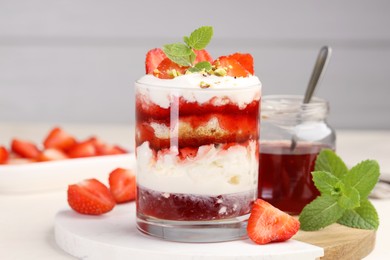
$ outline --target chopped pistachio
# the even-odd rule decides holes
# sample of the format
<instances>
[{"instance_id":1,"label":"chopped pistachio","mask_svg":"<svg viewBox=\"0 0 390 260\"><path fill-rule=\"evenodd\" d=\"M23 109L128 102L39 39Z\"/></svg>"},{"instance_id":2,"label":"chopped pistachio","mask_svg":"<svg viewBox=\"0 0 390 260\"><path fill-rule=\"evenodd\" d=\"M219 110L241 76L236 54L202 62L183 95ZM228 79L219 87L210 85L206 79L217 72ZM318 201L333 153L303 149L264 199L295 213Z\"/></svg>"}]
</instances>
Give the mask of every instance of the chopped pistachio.
<instances>
[{"instance_id":1,"label":"chopped pistachio","mask_svg":"<svg viewBox=\"0 0 390 260\"><path fill-rule=\"evenodd\" d=\"M218 76L226 76L227 72L226 69L222 68L217 68L214 72L215 75Z\"/></svg>"},{"instance_id":2,"label":"chopped pistachio","mask_svg":"<svg viewBox=\"0 0 390 260\"><path fill-rule=\"evenodd\" d=\"M200 82L200 87L203 88L209 88L211 85L210 84L203 81Z\"/></svg>"}]
</instances>

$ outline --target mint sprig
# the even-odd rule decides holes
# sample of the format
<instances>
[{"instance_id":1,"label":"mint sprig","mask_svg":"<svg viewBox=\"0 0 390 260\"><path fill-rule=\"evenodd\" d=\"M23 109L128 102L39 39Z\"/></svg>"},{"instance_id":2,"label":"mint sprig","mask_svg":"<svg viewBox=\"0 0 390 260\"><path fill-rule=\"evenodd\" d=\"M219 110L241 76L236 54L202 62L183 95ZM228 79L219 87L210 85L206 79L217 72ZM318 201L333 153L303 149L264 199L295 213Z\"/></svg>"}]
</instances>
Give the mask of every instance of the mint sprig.
<instances>
[{"instance_id":1,"label":"mint sprig","mask_svg":"<svg viewBox=\"0 0 390 260\"><path fill-rule=\"evenodd\" d=\"M315 169L312 173L314 183L321 195L314 200L304 208L299 217L302 230L310 231L317 230L337 222L340 224L355 228L366 229L377 229L379 225L379 220L378 215L373 205L368 201L367 197L378 181L379 177L379 166L377 162L373 160L365 160L355 166L349 170L340 157L335 154L332 150L327 149L320 152L316 160Z\"/></svg>"},{"instance_id":2,"label":"mint sprig","mask_svg":"<svg viewBox=\"0 0 390 260\"><path fill-rule=\"evenodd\" d=\"M183 37L184 43L179 43L167 44L163 46L163 51L169 59L181 66L185 66L194 67L194 62L196 58L196 54L193 50L201 50L205 48L210 42L213 35L213 28L209 26L202 26L191 33L189 37L185 36ZM206 61L209 65L211 70L211 64ZM193 71L197 73L197 70Z\"/></svg>"}]
</instances>

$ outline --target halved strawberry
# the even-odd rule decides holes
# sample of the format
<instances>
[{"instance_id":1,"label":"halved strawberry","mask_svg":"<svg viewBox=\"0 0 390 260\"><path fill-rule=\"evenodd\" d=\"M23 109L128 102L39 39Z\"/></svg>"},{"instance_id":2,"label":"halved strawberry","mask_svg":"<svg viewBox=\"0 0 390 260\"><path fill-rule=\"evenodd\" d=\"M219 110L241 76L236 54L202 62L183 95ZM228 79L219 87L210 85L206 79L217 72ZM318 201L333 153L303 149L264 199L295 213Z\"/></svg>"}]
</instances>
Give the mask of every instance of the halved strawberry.
<instances>
[{"instance_id":1,"label":"halved strawberry","mask_svg":"<svg viewBox=\"0 0 390 260\"><path fill-rule=\"evenodd\" d=\"M93 137L88 140L92 141L96 149L96 154L99 155L114 155L127 153L127 151L123 148L117 145L114 145L108 144L100 139L96 137Z\"/></svg>"},{"instance_id":2,"label":"halved strawberry","mask_svg":"<svg viewBox=\"0 0 390 260\"><path fill-rule=\"evenodd\" d=\"M44 161L51 161L68 159L68 157L63 151L53 148L50 148L46 149L39 154L37 158L37 161L43 162Z\"/></svg>"},{"instance_id":3,"label":"halved strawberry","mask_svg":"<svg viewBox=\"0 0 390 260\"><path fill-rule=\"evenodd\" d=\"M153 75L159 78L164 79L171 79L175 77L174 73L176 72L179 75L184 74L188 68L189 67L183 66L181 66L175 63L168 58L166 58L158 65L157 69L153 71Z\"/></svg>"},{"instance_id":4,"label":"halved strawberry","mask_svg":"<svg viewBox=\"0 0 390 260\"><path fill-rule=\"evenodd\" d=\"M95 179L88 179L81 182L74 184L68 186L67 197L68 203L72 209L79 213L83 214L94 215L99 215L111 211L115 205L115 201L112 195L107 187L102 183Z\"/></svg>"},{"instance_id":5,"label":"halved strawberry","mask_svg":"<svg viewBox=\"0 0 390 260\"><path fill-rule=\"evenodd\" d=\"M118 168L111 172L109 176L109 180L110 190L117 203L122 203L130 201L135 200L136 194L136 178L133 172L130 169Z\"/></svg>"},{"instance_id":6,"label":"halved strawberry","mask_svg":"<svg viewBox=\"0 0 390 260\"><path fill-rule=\"evenodd\" d=\"M7 147L1 146L0 147L0 164L4 164L7 163L9 157L9 153L7 149L5 148Z\"/></svg>"},{"instance_id":7,"label":"halved strawberry","mask_svg":"<svg viewBox=\"0 0 390 260\"><path fill-rule=\"evenodd\" d=\"M254 73L254 61L252 55L248 53L235 53L227 57L232 58L238 61L249 73L253 75Z\"/></svg>"},{"instance_id":8,"label":"halved strawberry","mask_svg":"<svg viewBox=\"0 0 390 260\"><path fill-rule=\"evenodd\" d=\"M152 74L153 72L158 66L166 57L165 53L160 48L156 48L151 50L146 54L145 66L146 70L146 74Z\"/></svg>"},{"instance_id":9,"label":"halved strawberry","mask_svg":"<svg viewBox=\"0 0 390 260\"><path fill-rule=\"evenodd\" d=\"M35 159L40 153L40 151L35 144L29 141L18 139L16 139L16 138L12 140L11 145L11 150L20 156L24 158Z\"/></svg>"},{"instance_id":10,"label":"halved strawberry","mask_svg":"<svg viewBox=\"0 0 390 260\"><path fill-rule=\"evenodd\" d=\"M231 57L223 56L222 56L213 62L213 65L217 68L222 68L226 70L228 76L237 77L245 77L250 76L250 73L235 59Z\"/></svg>"},{"instance_id":11,"label":"halved strawberry","mask_svg":"<svg viewBox=\"0 0 390 260\"><path fill-rule=\"evenodd\" d=\"M196 54L196 58L194 62L194 64L199 63L197 62L207 61L211 63L213 62L213 58L211 56L205 49L201 50L194 50L195 54Z\"/></svg>"},{"instance_id":12,"label":"halved strawberry","mask_svg":"<svg viewBox=\"0 0 390 260\"><path fill-rule=\"evenodd\" d=\"M70 148L67 154L69 157L74 158L89 157L98 155L97 154L96 147L93 141L93 140L90 139L83 142L76 144Z\"/></svg>"},{"instance_id":13,"label":"halved strawberry","mask_svg":"<svg viewBox=\"0 0 390 260\"><path fill-rule=\"evenodd\" d=\"M293 235L297 233L300 227L300 223L298 220L284 212L281 211L262 199L257 199L254 204L252 208L251 214L248 221L247 229L248 235L252 241L258 244L266 244L271 242L275 242L284 241L290 239Z\"/></svg>"},{"instance_id":14,"label":"halved strawberry","mask_svg":"<svg viewBox=\"0 0 390 260\"><path fill-rule=\"evenodd\" d=\"M45 148L55 148L60 150L65 151L72 147L72 146L76 144L76 139L71 135L66 132L60 128L58 127L54 127L56 128L53 128L45 139L43 143Z\"/></svg>"}]
</instances>

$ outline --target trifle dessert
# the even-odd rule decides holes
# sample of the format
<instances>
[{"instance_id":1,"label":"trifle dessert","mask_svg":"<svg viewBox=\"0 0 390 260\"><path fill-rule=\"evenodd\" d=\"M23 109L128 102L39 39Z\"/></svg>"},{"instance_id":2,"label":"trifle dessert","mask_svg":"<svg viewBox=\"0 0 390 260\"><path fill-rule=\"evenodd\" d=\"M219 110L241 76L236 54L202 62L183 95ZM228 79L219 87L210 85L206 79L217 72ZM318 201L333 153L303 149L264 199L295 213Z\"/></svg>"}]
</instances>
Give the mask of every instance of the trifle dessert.
<instances>
[{"instance_id":1,"label":"trifle dessert","mask_svg":"<svg viewBox=\"0 0 390 260\"><path fill-rule=\"evenodd\" d=\"M136 82L136 147L137 169L137 225L142 232L167 239L181 241L201 242L231 240L246 236L245 221L248 217L253 203L257 198L259 138L259 106L261 94L261 83L254 73L252 55L239 53L220 57L214 60L204 48L208 43L212 35L212 28L204 26L196 30L188 37L184 38L185 44L175 44L165 45L163 49L157 48L149 51L146 58L146 74Z\"/></svg>"}]
</instances>

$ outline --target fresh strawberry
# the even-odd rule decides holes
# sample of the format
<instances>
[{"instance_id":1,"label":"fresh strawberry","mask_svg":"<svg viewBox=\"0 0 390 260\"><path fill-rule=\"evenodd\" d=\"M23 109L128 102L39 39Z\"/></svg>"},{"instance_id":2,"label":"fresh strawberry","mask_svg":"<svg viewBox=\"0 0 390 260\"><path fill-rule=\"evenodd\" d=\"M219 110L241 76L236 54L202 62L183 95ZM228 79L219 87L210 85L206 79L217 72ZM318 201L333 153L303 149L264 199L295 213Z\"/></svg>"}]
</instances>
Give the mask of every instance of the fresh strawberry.
<instances>
[{"instance_id":1,"label":"fresh strawberry","mask_svg":"<svg viewBox=\"0 0 390 260\"><path fill-rule=\"evenodd\" d=\"M250 73L235 59L231 57L223 56L220 57L214 61L213 65L217 68L222 68L226 70L228 76L237 77L246 77L250 75Z\"/></svg>"},{"instance_id":2,"label":"fresh strawberry","mask_svg":"<svg viewBox=\"0 0 390 260\"><path fill-rule=\"evenodd\" d=\"M76 158L87 157L96 156L97 154L96 147L93 141L92 140L88 140L83 142L82 142L75 145L71 147L67 154L70 158Z\"/></svg>"},{"instance_id":3,"label":"fresh strawberry","mask_svg":"<svg viewBox=\"0 0 390 260\"><path fill-rule=\"evenodd\" d=\"M211 63L213 62L213 58L211 56L205 49L201 50L194 50L195 54L196 54L196 58L194 62L194 64L199 63L197 62L207 61Z\"/></svg>"},{"instance_id":4,"label":"fresh strawberry","mask_svg":"<svg viewBox=\"0 0 390 260\"><path fill-rule=\"evenodd\" d=\"M235 53L227 57L232 58L238 61L249 73L253 75L254 73L254 61L252 55L248 53Z\"/></svg>"},{"instance_id":5,"label":"fresh strawberry","mask_svg":"<svg viewBox=\"0 0 390 260\"><path fill-rule=\"evenodd\" d=\"M56 128L53 128L45 139L43 143L46 149L51 148L55 148L64 151L66 151L74 145L76 144L76 139L71 135L66 132L57 126Z\"/></svg>"},{"instance_id":6,"label":"fresh strawberry","mask_svg":"<svg viewBox=\"0 0 390 260\"><path fill-rule=\"evenodd\" d=\"M96 179L88 179L83 181L76 184L69 185L67 193L68 199L68 203L72 209L79 213L83 214L94 215L99 215L111 211L115 205L115 201L112 195L107 187Z\"/></svg>"},{"instance_id":7,"label":"fresh strawberry","mask_svg":"<svg viewBox=\"0 0 390 260\"><path fill-rule=\"evenodd\" d=\"M110 190L117 203L122 203L130 201L135 200L136 194L136 178L133 172L128 169L118 168L111 172L109 176L109 180Z\"/></svg>"},{"instance_id":8,"label":"fresh strawberry","mask_svg":"<svg viewBox=\"0 0 390 260\"><path fill-rule=\"evenodd\" d=\"M9 157L9 153L7 149L5 148L7 147L1 146L0 147L0 164L4 164L7 163Z\"/></svg>"},{"instance_id":9,"label":"fresh strawberry","mask_svg":"<svg viewBox=\"0 0 390 260\"><path fill-rule=\"evenodd\" d=\"M68 157L63 151L53 148L50 148L46 149L39 154L37 158L37 161L43 162L44 161L51 161L68 159Z\"/></svg>"},{"instance_id":10,"label":"fresh strawberry","mask_svg":"<svg viewBox=\"0 0 390 260\"><path fill-rule=\"evenodd\" d=\"M40 154L40 150L39 150L36 145L31 142L15 138L15 139L12 140L11 145L11 150L20 156L24 158L33 159L38 158L36 157Z\"/></svg>"},{"instance_id":11,"label":"fresh strawberry","mask_svg":"<svg viewBox=\"0 0 390 260\"><path fill-rule=\"evenodd\" d=\"M149 51L146 56L145 66L146 70L146 74L152 74L153 72L158 66L166 57L166 56L162 50L163 49L157 48L156 48Z\"/></svg>"},{"instance_id":12,"label":"fresh strawberry","mask_svg":"<svg viewBox=\"0 0 390 260\"><path fill-rule=\"evenodd\" d=\"M177 75L181 75L185 73L188 68L189 67L181 66L175 63L168 58L165 58L158 66L156 70L153 71L153 75L159 78L164 79L171 79L175 77L174 72L175 74L176 71Z\"/></svg>"},{"instance_id":13,"label":"fresh strawberry","mask_svg":"<svg viewBox=\"0 0 390 260\"><path fill-rule=\"evenodd\" d=\"M260 244L266 244L272 242L284 241L290 239L293 235L297 233L300 227L300 222L296 219L288 214L281 211L262 199L257 199L254 204L252 208L251 214L248 221L247 229L248 235L255 243Z\"/></svg>"}]
</instances>

